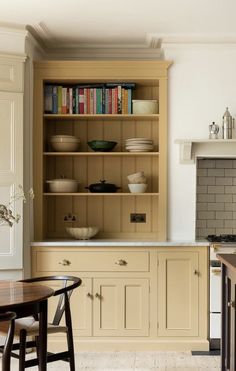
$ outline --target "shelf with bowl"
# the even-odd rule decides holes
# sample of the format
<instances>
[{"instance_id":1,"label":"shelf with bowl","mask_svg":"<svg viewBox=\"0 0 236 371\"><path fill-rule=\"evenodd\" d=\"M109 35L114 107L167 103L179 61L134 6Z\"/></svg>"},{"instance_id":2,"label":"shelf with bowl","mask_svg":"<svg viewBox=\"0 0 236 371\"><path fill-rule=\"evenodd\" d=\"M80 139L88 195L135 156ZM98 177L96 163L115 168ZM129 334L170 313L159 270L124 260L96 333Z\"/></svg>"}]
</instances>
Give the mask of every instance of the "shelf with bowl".
<instances>
[{"instance_id":1,"label":"shelf with bowl","mask_svg":"<svg viewBox=\"0 0 236 371\"><path fill-rule=\"evenodd\" d=\"M87 196L85 197L103 196L101 197L108 196L115 196L115 197L119 196L123 197L123 196L127 197L132 196L159 196L159 193L155 193L149 192L141 193L137 192L137 193L126 192L122 193L123 192L119 192L101 193L103 192L97 193L86 192L66 193L61 193L57 192L57 193L50 192L46 192L42 194L45 196L63 196L82 197Z\"/></svg>"},{"instance_id":2,"label":"shelf with bowl","mask_svg":"<svg viewBox=\"0 0 236 371\"><path fill-rule=\"evenodd\" d=\"M126 151L122 152L43 152L43 155L46 156L79 156L77 157L84 156L92 157L95 156L103 156L107 157L112 156L112 157L121 156L151 156L156 157L154 156L159 156L159 152L131 152Z\"/></svg>"}]
</instances>

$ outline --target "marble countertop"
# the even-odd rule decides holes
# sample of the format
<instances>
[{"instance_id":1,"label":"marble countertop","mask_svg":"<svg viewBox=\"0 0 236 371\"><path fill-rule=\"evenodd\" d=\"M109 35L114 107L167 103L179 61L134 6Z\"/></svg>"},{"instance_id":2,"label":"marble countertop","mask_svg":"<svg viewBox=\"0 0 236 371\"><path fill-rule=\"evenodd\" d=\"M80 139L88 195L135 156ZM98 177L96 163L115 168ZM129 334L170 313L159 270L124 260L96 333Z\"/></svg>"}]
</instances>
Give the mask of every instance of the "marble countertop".
<instances>
[{"instance_id":1,"label":"marble countertop","mask_svg":"<svg viewBox=\"0 0 236 371\"><path fill-rule=\"evenodd\" d=\"M79 246L77 247L91 246L96 247L113 246L115 247L120 246L149 247L175 247L182 246L190 247L209 246L210 244L207 240L195 241L182 241L184 240L176 241L167 241L145 240L132 240L110 239L92 239L90 240L54 240L40 241L32 242L30 246L47 246L51 247L55 246L68 247L74 247Z\"/></svg>"}]
</instances>

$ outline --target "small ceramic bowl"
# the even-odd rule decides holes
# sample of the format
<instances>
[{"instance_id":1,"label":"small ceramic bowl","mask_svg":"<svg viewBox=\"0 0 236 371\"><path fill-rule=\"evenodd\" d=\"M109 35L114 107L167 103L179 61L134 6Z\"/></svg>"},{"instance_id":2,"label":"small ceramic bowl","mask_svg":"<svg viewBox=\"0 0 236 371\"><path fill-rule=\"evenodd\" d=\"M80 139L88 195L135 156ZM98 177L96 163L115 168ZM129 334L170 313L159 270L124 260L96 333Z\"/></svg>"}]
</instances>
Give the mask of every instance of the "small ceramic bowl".
<instances>
[{"instance_id":1,"label":"small ceramic bowl","mask_svg":"<svg viewBox=\"0 0 236 371\"><path fill-rule=\"evenodd\" d=\"M133 184L146 183L146 176L145 178L144 173L145 172L141 171L133 174L128 175L127 178L129 181L129 183Z\"/></svg>"},{"instance_id":2,"label":"small ceramic bowl","mask_svg":"<svg viewBox=\"0 0 236 371\"><path fill-rule=\"evenodd\" d=\"M60 152L73 152L78 150L79 145L80 141L77 137L68 135L53 135L55 136L51 136L50 141L51 146L53 150Z\"/></svg>"},{"instance_id":3,"label":"small ceramic bowl","mask_svg":"<svg viewBox=\"0 0 236 371\"><path fill-rule=\"evenodd\" d=\"M140 183L136 184L128 184L129 189L131 193L145 193L146 190L148 185L145 183Z\"/></svg>"},{"instance_id":4,"label":"small ceramic bowl","mask_svg":"<svg viewBox=\"0 0 236 371\"><path fill-rule=\"evenodd\" d=\"M97 234L99 230L99 228L97 227L70 227L66 228L67 233L70 234L73 238L81 240L86 240L91 238Z\"/></svg>"},{"instance_id":5,"label":"small ceramic bowl","mask_svg":"<svg viewBox=\"0 0 236 371\"><path fill-rule=\"evenodd\" d=\"M97 151L104 152L108 152L112 150L116 146L117 142L113 141L98 140L88 141L87 143L92 150Z\"/></svg>"}]
</instances>

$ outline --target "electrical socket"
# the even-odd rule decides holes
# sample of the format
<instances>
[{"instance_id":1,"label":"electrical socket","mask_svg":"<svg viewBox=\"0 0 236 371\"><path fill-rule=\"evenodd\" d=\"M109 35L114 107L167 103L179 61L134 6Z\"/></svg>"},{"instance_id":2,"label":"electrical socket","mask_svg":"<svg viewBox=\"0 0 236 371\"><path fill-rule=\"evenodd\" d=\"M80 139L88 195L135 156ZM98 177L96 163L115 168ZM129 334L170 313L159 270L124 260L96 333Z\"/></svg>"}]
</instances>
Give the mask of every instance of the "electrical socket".
<instances>
[{"instance_id":1,"label":"electrical socket","mask_svg":"<svg viewBox=\"0 0 236 371\"><path fill-rule=\"evenodd\" d=\"M68 213L69 214L65 214L63 218L64 222L76 222L77 220L77 216L76 214Z\"/></svg>"},{"instance_id":2,"label":"electrical socket","mask_svg":"<svg viewBox=\"0 0 236 371\"><path fill-rule=\"evenodd\" d=\"M130 216L130 222L133 223L146 223L146 213L131 213Z\"/></svg>"}]
</instances>

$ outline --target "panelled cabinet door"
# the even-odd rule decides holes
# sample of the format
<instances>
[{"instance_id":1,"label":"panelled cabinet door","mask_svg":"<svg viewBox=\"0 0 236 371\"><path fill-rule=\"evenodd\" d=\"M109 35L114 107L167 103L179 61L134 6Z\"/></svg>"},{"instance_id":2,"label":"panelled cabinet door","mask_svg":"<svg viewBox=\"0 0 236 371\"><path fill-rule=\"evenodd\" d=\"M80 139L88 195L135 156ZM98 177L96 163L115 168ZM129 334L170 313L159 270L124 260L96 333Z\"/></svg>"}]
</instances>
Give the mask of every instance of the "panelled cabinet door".
<instances>
[{"instance_id":1,"label":"panelled cabinet door","mask_svg":"<svg viewBox=\"0 0 236 371\"><path fill-rule=\"evenodd\" d=\"M74 289L70 299L71 314L72 320L73 334L76 336L92 336L92 303L93 297L91 293L92 291L92 278L82 278L82 285L75 289ZM59 296L55 296L50 298L48 302L48 316L50 324L53 320L59 299ZM50 281L50 286L55 290L61 289L61 283L58 281ZM65 324L65 317L63 314L60 324L63 325ZM59 333L57 336L61 337L65 335ZM55 337L55 335L52 336Z\"/></svg>"},{"instance_id":2,"label":"panelled cabinet door","mask_svg":"<svg viewBox=\"0 0 236 371\"><path fill-rule=\"evenodd\" d=\"M149 279L111 278L96 278L94 281L94 301L93 320L94 325L93 336L148 336L149 332Z\"/></svg>"},{"instance_id":3,"label":"panelled cabinet door","mask_svg":"<svg viewBox=\"0 0 236 371\"><path fill-rule=\"evenodd\" d=\"M159 261L158 270L158 336L198 336L198 328L199 302L198 293L199 275L198 268L199 270L198 252L168 252L164 253L158 253L158 260Z\"/></svg>"},{"instance_id":4,"label":"panelled cabinet door","mask_svg":"<svg viewBox=\"0 0 236 371\"><path fill-rule=\"evenodd\" d=\"M21 93L0 92L0 204L7 204L18 191L19 184L23 185L23 100L23 94ZM0 269L22 269L22 246L23 244L22 217L18 224L15 222L12 228L8 225L0 225L1 244L0 249ZM22 201L17 200L12 206L13 213L22 215Z\"/></svg>"}]
</instances>

